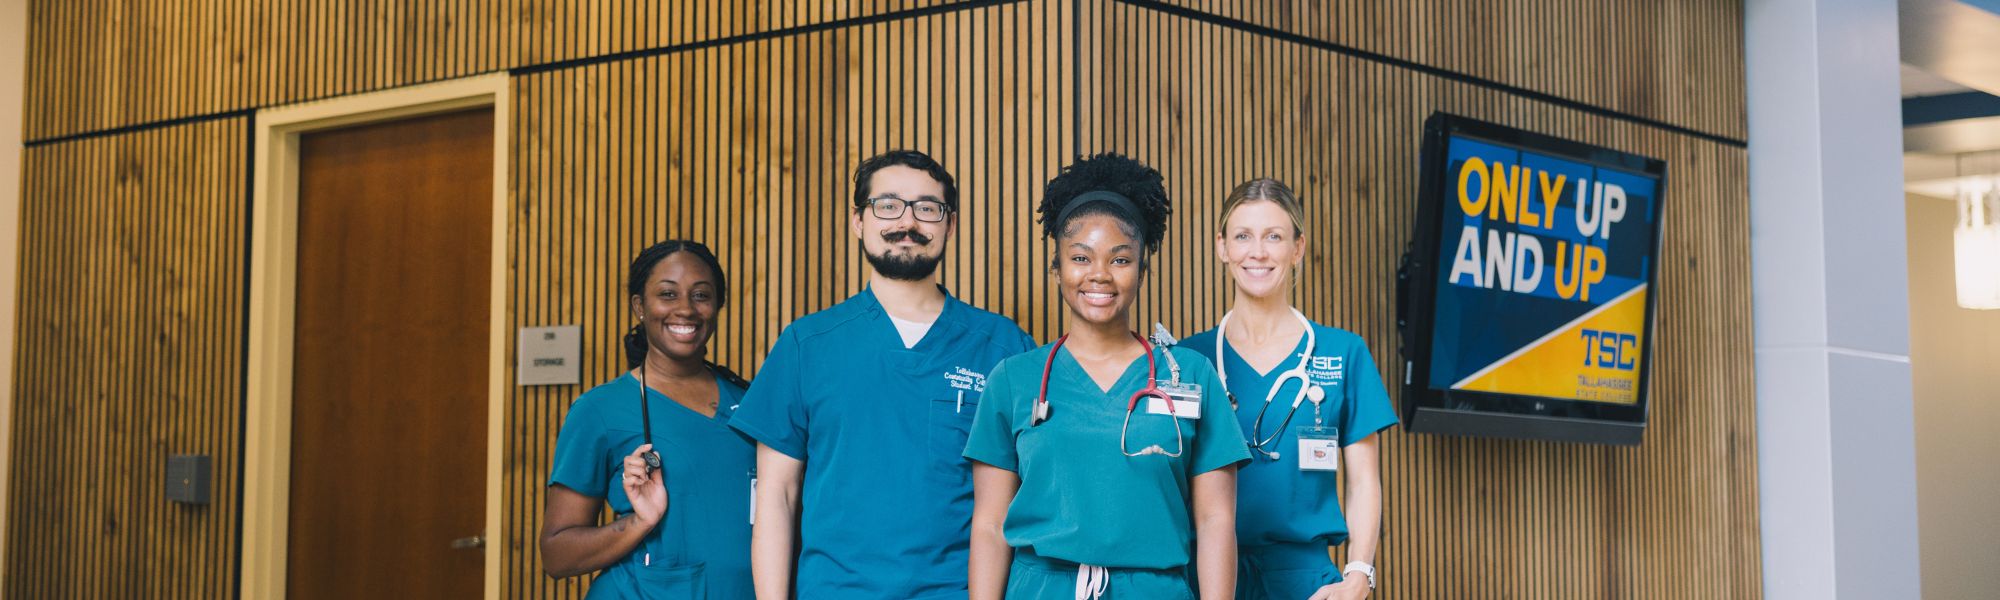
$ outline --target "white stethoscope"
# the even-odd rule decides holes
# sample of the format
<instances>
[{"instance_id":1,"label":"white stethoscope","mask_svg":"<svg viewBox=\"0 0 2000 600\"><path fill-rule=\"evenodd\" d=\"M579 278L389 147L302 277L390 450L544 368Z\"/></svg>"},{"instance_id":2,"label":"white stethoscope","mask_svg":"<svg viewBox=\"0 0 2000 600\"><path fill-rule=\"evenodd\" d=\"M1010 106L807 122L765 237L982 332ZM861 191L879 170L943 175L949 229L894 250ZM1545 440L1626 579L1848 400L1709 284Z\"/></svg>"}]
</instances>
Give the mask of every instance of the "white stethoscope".
<instances>
[{"instance_id":1,"label":"white stethoscope","mask_svg":"<svg viewBox=\"0 0 2000 600\"><path fill-rule=\"evenodd\" d=\"M1148 364L1147 385L1133 394L1129 400L1120 434L1120 450L1127 458L1158 454L1173 458L1179 458L1184 451L1184 437L1179 418L1175 411L1175 403L1170 396L1157 386L1157 374L1153 346L1137 333L1133 333L1147 356ZM1135 453L1128 450L1127 437L1131 417L1137 405L1143 399L1155 399L1164 403L1175 428L1177 439L1177 449L1170 453L1158 445L1149 446ZM1048 379L1057 353L1066 341L1067 334L1058 338L1050 352L1043 371L1039 394L1033 406L1031 418L1031 428L1049 419L1050 407L1047 398ZM1180 370L1171 353L1167 353L1173 383L1178 384Z\"/></svg>"},{"instance_id":2,"label":"white stethoscope","mask_svg":"<svg viewBox=\"0 0 2000 600\"><path fill-rule=\"evenodd\" d=\"M1306 366L1315 349L1316 342L1313 324L1294 307L1291 311L1304 327L1305 337L1305 347L1292 368L1282 371L1269 389L1263 405L1253 423L1253 431L1248 443L1253 450L1273 460L1280 458L1276 450L1266 448L1282 439L1289 422L1304 401L1311 400L1316 416L1325 396L1324 390L1310 381ZM1298 380L1301 386L1297 391L1288 411L1273 436L1266 438L1261 435L1261 428L1264 417L1280 390L1292 379ZM1231 313L1226 313L1216 329L1216 345L1214 357L1217 371L1225 391L1229 389L1224 361L1224 346L1227 322Z\"/></svg>"}]
</instances>

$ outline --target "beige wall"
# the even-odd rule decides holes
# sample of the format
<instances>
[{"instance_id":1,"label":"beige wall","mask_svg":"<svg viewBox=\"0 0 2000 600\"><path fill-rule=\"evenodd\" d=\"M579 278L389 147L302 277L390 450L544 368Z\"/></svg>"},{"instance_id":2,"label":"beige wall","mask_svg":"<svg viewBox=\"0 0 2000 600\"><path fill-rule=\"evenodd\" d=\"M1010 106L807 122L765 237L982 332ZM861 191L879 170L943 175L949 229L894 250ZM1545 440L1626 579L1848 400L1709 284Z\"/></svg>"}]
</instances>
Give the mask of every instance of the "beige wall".
<instances>
[{"instance_id":1,"label":"beige wall","mask_svg":"<svg viewBox=\"0 0 2000 600\"><path fill-rule=\"evenodd\" d=\"M1953 236L1955 206L1951 201L1910 194L1906 201L1909 253L1911 341L1917 437L1919 521L1924 598L1928 600L1991 598L2000 586L2000 569L1995 569L1996 540L2000 540L2000 509L1993 501L2000 496L2000 472L1992 464L2000 452L2000 376L2000 311L1981 311L1958 308L1955 298Z\"/></svg>"},{"instance_id":2,"label":"beige wall","mask_svg":"<svg viewBox=\"0 0 2000 600\"><path fill-rule=\"evenodd\" d=\"M21 153L25 72L27 0L0 0L0 481L7 481L11 443L13 349L15 344L14 328L19 235ZM0 536L4 536L7 494L0 494ZM4 563L4 545L0 545L0 563Z\"/></svg>"}]
</instances>

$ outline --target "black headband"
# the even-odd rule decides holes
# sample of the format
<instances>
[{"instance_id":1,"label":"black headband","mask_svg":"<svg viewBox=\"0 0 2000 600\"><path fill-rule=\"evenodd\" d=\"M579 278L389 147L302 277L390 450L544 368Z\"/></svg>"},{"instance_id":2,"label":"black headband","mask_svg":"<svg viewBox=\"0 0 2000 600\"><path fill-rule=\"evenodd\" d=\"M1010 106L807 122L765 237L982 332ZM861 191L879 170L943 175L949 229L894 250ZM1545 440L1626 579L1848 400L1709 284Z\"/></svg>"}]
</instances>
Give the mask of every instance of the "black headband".
<instances>
[{"instance_id":1,"label":"black headband","mask_svg":"<svg viewBox=\"0 0 2000 600\"><path fill-rule=\"evenodd\" d=\"M1139 233L1140 241L1144 243L1145 231L1144 222L1141 218L1141 212L1131 200L1122 194L1106 190L1094 190L1080 195L1071 200L1058 212L1055 222L1065 228L1071 215L1086 205L1101 203L1110 205L1111 212L1117 217L1133 226Z\"/></svg>"}]
</instances>

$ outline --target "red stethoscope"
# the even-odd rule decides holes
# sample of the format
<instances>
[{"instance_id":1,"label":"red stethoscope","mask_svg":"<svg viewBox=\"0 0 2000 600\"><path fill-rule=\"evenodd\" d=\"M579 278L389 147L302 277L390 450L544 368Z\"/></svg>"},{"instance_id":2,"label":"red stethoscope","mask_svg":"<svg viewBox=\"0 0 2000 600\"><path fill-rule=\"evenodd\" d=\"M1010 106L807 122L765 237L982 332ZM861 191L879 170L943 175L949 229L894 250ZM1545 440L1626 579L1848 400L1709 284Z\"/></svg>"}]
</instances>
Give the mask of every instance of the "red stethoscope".
<instances>
[{"instance_id":1,"label":"red stethoscope","mask_svg":"<svg viewBox=\"0 0 2000 600\"><path fill-rule=\"evenodd\" d=\"M1148 366L1147 385L1133 394L1129 400L1120 434L1120 450L1127 458L1156 454L1164 455L1170 458L1179 458L1184 450L1184 436L1174 402L1168 394L1157 386L1157 374L1153 347L1146 339L1135 332L1133 336L1139 343L1147 356ZM1164 403L1175 427L1177 442L1176 450L1170 453L1158 445L1149 446L1136 453L1129 451L1126 440L1131 417L1141 399L1154 399ZM1054 344L1045 363L1040 386L1040 393L1032 409L1031 428L1049 419L1051 409L1047 397L1049 378L1057 353L1066 341L1068 335L1062 335Z\"/></svg>"}]
</instances>

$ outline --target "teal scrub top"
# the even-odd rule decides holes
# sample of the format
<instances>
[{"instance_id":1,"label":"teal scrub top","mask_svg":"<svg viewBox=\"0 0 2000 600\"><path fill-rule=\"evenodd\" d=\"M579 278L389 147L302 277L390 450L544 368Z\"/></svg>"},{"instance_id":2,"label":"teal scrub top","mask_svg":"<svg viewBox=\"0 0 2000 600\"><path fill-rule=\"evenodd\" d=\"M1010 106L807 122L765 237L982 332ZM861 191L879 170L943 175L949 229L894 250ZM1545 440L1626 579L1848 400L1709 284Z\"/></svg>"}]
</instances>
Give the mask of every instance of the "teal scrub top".
<instances>
[{"instance_id":1,"label":"teal scrub top","mask_svg":"<svg viewBox=\"0 0 2000 600\"><path fill-rule=\"evenodd\" d=\"M1154 349L1159 380L1170 381L1169 364L1163 353L1171 351L1182 368L1181 380L1202 386L1200 420L1148 413L1146 400L1133 410L1125 447L1134 453L1154 444L1170 452L1177 447L1173 419L1180 418L1185 443L1178 459L1156 454L1128 458L1120 449L1120 436L1130 396L1147 385L1147 359L1143 355L1131 363L1106 393L1065 349L1059 350L1048 376L1049 418L1038 425L1029 424L1052 344L1006 359L989 379L989 400L980 406L964 457L1017 473L1021 483L1004 520L1003 535L1012 547L1031 549L1036 555L1107 568L1176 569L1191 562L1194 538L1190 483L1193 476L1248 461L1248 449L1231 415L1214 371L1200 355L1182 348Z\"/></svg>"},{"instance_id":2,"label":"teal scrub top","mask_svg":"<svg viewBox=\"0 0 2000 600\"><path fill-rule=\"evenodd\" d=\"M753 594L750 566L750 489L754 468L754 444L725 425L744 390L718 377L718 409L712 418L693 411L654 390L646 390L655 448L661 455L670 505L663 519L626 558L601 572L590 586L589 599L662 598L751 598ZM583 394L571 406L558 437L548 485L562 485L577 492L606 500L620 517L633 510L620 482L624 458L643 443L638 380L628 372Z\"/></svg>"},{"instance_id":3,"label":"teal scrub top","mask_svg":"<svg viewBox=\"0 0 2000 600\"><path fill-rule=\"evenodd\" d=\"M962 598L966 595L972 497L969 464L959 455L987 382L987 373L1003 358L1033 346L1030 337L1009 319L974 308L948 295L938 318L914 348L905 348L899 333L871 291L865 291L831 308L800 318L784 329L729 424L767 447L804 462L795 589L803 596L817 599Z\"/></svg>"},{"instance_id":4,"label":"teal scrub top","mask_svg":"<svg viewBox=\"0 0 2000 600\"><path fill-rule=\"evenodd\" d=\"M1268 446L1281 454L1276 462L1261 454L1239 472L1238 520L1238 544L1248 546L1288 543L1342 544L1349 534L1338 498L1338 482L1347 466L1343 460L1338 471L1300 471L1298 463L1298 431L1314 425L1314 403L1304 402L1279 440ZM1318 407L1323 424L1337 428L1340 446L1349 446L1399 422L1373 359L1362 338L1346 330L1313 323L1316 340L1307 369L1307 378L1324 389L1325 397ZM1239 404L1235 412L1244 437L1248 438L1271 384L1306 351L1303 335L1291 355L1268 373L1259 373L1225 342L1221 369L1226 367L1231 390ZM1293 400L1298 385L1292 383L1279 391L1265 417L1264 436L1272 435ZM1197 351L1213 365L1217 331L1212 329L1181 340L1180 347Z\"/></svg>"}]
</instances>

